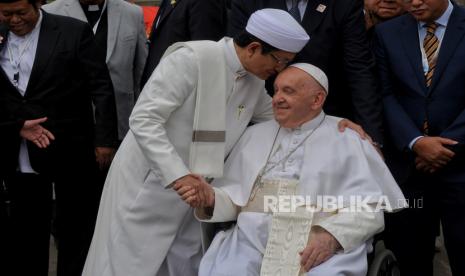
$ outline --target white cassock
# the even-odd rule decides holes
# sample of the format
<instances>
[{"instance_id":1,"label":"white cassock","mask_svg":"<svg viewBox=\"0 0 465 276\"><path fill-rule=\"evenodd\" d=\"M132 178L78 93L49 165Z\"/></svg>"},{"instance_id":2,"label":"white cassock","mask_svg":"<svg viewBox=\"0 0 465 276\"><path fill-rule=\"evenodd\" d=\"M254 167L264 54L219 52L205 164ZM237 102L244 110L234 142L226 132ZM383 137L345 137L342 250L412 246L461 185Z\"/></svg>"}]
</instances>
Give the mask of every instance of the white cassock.
<instances>
[{"instance_id":1,"label":"white cassock","mask_svg":"<svg viewBox=\"0 0 465 276\"><path fill-rule=\"evenodd\" d=\"M322 111L319 116L296 129L280 129L277 136L279 125L274 120L256 125L247 130L230 155L226 164L224 177L213 182L215 193L215 205L212 217L206 215L203 209L196 209L196 215L201 221L210 222L228 221L237 219L237 224L232 228L218 233L201 261L199 276L249 275L260 275L260 270L269 235L272 215L259 212L241 212L239 207L243 207L248 203L254 181L263 167L272 169L264 173L262 179L278 179L299 180L298 189L300 195L309 195L313 202L318 195L338 196L349 197L355 195L372 198L368 203L373 204L385 196L393 209L397 209L397 203L404 198L400 190L380 156L368 141L362 141L356 133L350 130L340 133L337 128L337 122L341 119L327 115L322 124L315 130L325 115ZM384 228L383 212L361 212L341 212L312 224L323 227L337 239L343 249L324 263L310 270L309 275L321 275L325 276L338 275L367 275L367 253L371 248L371 238ZM315 131L310 137L304 140L314 129ZM272 154L267 163L270 150ZM276 141L273 146L273 140L276 135ZM284 159L292 151L291 155Z\"/></svg>"},{"instance_id":2,"label":"white cassock","mask_svg":"<svg viewBox=\"0 0 465 276\"><path fill-rule=\"evenodd\" d=\"M200 223L194 218L192 209L185 203L169 185L175 180L189 173L189 147L192 137L198 70L198 64L203 61L188 47L182 47L163 59L144 88L130 118L130 130L121 145L112 163L103 191L94 235L83 272L84 276L143 276L196 275L202 252ZM218 42L194 42L203 47L214 47L212 54L221 51L216 58L227 65L222 68L211 68L211 79L218 73L226 74L225 83L219 84L226 92L226 103L217 102L226 105L226 130L225 153L229 152L242 134L250 121L264 121L272 118L271 99L266 93L263 81L246 72L239 61L231 39L226 38Z\"/></svg>"}]
</instances>

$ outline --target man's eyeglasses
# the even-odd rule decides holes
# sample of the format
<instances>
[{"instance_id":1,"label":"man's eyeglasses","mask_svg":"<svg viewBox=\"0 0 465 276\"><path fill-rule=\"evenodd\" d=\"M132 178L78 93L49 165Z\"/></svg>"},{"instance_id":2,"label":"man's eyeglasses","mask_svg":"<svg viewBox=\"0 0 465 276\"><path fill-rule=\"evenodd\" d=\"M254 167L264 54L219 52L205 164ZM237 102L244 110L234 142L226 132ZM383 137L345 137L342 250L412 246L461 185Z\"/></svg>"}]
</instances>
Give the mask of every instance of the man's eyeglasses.
<instances>
[{"instance_id":1,"label":"man's eyeglasses","mask_svg":"<svg viewBox=\"0 0 465 276\"><path fill-rule=\"evenodd\" d=\"M274 59L277 64L287 66L290 61L291 63L291 61L287 59L283 59L278 57L274 54L271 52L270 51L270 56Z\"/></svg>"}]
</instances>

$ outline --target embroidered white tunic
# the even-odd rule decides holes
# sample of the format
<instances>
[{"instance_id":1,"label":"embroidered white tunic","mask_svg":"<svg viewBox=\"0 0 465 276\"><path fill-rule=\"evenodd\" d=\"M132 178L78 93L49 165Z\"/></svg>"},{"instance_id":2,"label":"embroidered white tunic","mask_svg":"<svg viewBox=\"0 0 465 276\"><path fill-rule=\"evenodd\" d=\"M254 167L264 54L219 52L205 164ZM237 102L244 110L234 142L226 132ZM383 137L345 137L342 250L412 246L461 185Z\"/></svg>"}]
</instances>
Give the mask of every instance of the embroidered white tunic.
<instances>
[{"instance_id":1,"label":"embroidered white tunic","mask_svg":"<svg viewBox=\"0 0 465 276\"><path fill-rule=\"evenodd\" d=\"M353 185L371 186L364 195L372 194L376 190L381 194L388 194L390 199L403 196L383 162L374 149L366 142L359 141L357 135L348 130L343 134L337 135L337 118L329 116L316 132L309 136L322 118L323 112L318 117L296 129L280 129L274 148L262 179L277 179L300 180L299 186L328 185L349 185L333 181L339 177L349 178ZM252 190L251 175L256 176L265 163L271 147L272 139L278 129L276 121L257 125L248 130L231 154L226 166L225 177L214 181L215 189L215 209L212 217L205 216L201 209L196 210L197 217L202 220L211 222L233 220L238 211L237 205L244 206ZM237 218L237 225L225 232L219 232L202 260L199 272L199 276L214 275L259 275L262 260L267 243L272 215L253 212L239 212ZM311 270L309 275L343 275L367 275L366 255L371 237L383 228L383 213L358 212L356 213L339 213L327 220L322 220L314 224L323 227L335 237L343 247L343 251L333 257L325 263ZM312 170L317 179L302 182L302 176L307 174ZM338 189L326 187L327 195L338 195ZM337 177L327 183L326 176L331 173ZM371 162L372 169L366 166L367 161ZM301 187L301 191L309 190ZM381 189L377 185L386 187ZM308 157L313 154L315 158ZM379 173L380 168L384 174ZM308 136L307 140L303 141Z\"/></svg>"}]
</instances>

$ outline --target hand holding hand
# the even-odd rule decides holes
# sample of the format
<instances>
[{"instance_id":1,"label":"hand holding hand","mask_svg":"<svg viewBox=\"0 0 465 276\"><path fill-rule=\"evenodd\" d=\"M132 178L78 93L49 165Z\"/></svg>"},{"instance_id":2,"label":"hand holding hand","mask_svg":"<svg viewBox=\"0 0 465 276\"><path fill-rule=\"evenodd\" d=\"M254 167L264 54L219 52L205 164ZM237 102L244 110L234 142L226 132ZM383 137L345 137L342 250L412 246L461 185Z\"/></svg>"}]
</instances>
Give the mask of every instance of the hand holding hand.
<instances>
[{"instance_id":1,"label":"hand holding hand","mask_svg":"<svg viewBox=\"0 0 465 276\"><path fill-rule=\"evenodd\" d=\"M326 261L334 255L338 249L342 248L338 241L327 231L323 228L318 226L313 226L310 235L310 240L306 247L303 251L299 253L301 256L301 265L303 269L307 272L312 268L317 266Z\"/></svg>"},{"instance_id":2,"label":"hand holding hand","mask_svg":"<svg viewBox=\"0 0 465 276\"><path fill-rule=\"evenodd\" d=\"M183 200L193 208L204 207L214 207L214 191L210 184L206 182L204 178L198 175L194 174L189 174L175 181L173 188L180 195Z\"/></svg>"},{"instance_id":3,"label":"hand holding hand","mask_svg":"<svg viewBox=\"0 0 465 276\"><path fill-rule=\"evenodd\" d=\"M49 131L40 125L40 124L48 120L46 117L32 120L26 120L23 125L20 131L20 136L25 139L34 143L37 147L42 148L47 148L50 144L51 141L55 139L54 135Z\"/></svg>"}]
</instances>

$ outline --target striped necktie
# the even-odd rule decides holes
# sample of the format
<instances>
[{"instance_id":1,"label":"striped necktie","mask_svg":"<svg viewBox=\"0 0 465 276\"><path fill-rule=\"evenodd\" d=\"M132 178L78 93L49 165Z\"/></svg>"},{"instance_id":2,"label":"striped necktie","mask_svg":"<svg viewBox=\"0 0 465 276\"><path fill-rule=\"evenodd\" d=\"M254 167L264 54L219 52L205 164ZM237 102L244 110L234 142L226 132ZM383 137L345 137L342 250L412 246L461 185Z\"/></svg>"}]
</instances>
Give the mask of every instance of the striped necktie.
<instances>
[{"instance_id":1,"label":"striped necktie","mask_svg":"<svg viewBox=\"0 0 465 276\"><path fill-rule=\"evenodd\" d=\"M429 70L425 75L426 87L430 87L432 80L433 75L436 64L437 55L436 54L439 45L439 41L437 37L434 33L438 25L434 21L433 23L429 23L425 25L427 32L423 42L423 46L428 63Z\"/></svg>"},{"instance_id":2,"label":"striped necktie","mask_svg":"<svg viewBox=\"0 0 465 276\"><path fill-rule=\"evenodd\" d=\"M300 1L301 0L292 0L291 10L290 8L289 12L293 17L296 21L300 23L301 21L301 16L300 11L298 5Z\"/></svg>"}]
</instances>

